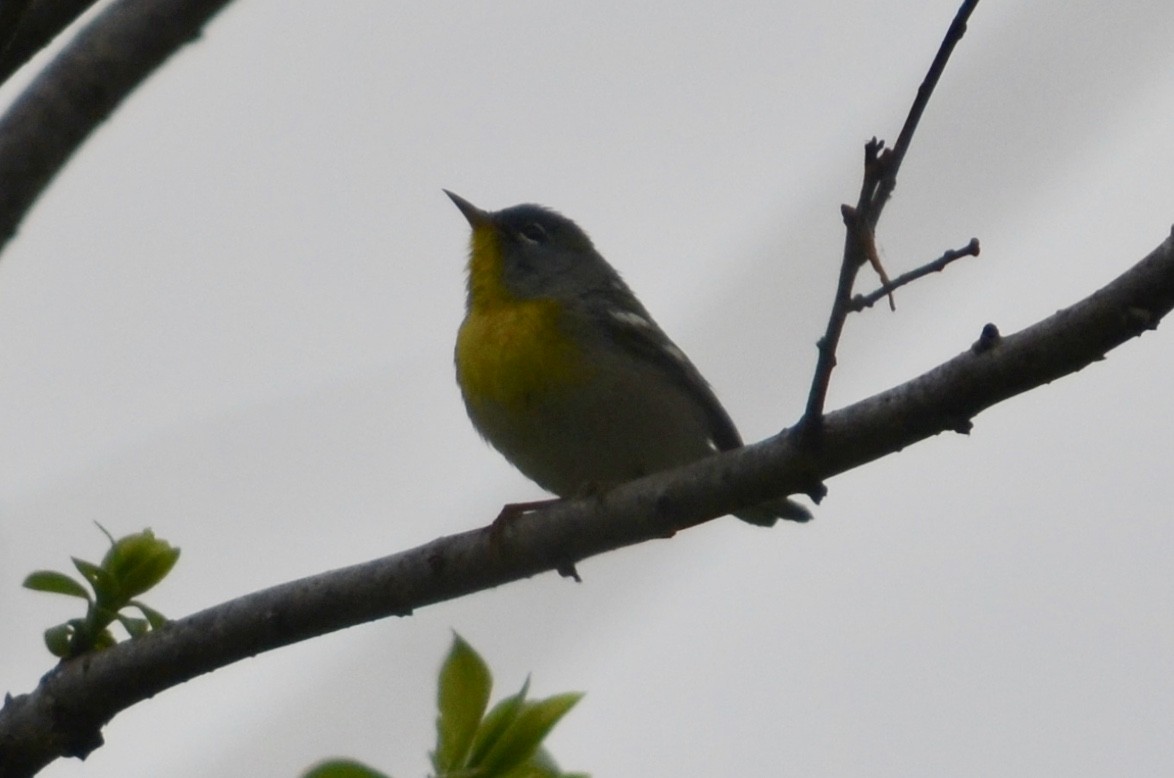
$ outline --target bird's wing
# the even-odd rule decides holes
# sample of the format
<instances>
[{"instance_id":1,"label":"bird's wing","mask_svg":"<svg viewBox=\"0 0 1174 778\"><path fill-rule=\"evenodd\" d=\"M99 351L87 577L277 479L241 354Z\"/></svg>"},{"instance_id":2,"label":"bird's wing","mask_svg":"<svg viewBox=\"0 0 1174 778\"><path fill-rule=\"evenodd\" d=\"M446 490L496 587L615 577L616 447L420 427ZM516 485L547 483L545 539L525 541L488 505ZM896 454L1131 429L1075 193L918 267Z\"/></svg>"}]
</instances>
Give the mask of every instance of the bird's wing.
<instances>
[{"instance_id":1,"label":"bird's wing","mask_svg":"<svg viewBox=\"0 0 1174 778\"><path fill-rule=\"evenodd\" d=\"M598 319L610 338L631 353L660 369L673 383L685 391L703 408L708 424L712 443L718 450L728 450L741 447L742 440L732 420L703 376L683 352L652 319L633 297L622 307L612 306Z\"/></svg>"}]
</instances>

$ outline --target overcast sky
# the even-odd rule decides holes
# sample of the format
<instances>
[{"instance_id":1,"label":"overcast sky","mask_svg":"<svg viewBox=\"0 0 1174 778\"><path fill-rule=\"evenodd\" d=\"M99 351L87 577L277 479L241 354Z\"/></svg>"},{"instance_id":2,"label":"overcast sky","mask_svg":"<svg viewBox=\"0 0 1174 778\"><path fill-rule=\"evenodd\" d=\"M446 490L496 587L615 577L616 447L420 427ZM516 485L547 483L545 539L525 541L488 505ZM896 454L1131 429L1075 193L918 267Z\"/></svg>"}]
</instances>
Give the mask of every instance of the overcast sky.
<instances>
[{"instance_id":1,"label":"overcast sky","mask_svg":"<svg viewBox=\"0 0 1174 778\"><path fill-rule=\"evenodd\" d=\"M864 140L894 137L956 7L954 0L715 3L292 3L240 0L136 93L86 145L41 199L0 262L0 691L26 692L52 663L39 634L77 606L18 588L26 572L105 552L95 520L119 535L149 527L184 550L178 569L147 601L174 618L278 582L383 555L489 522L503 503L542 495L475 435L452 380L452 344L462 313L467 224L440 190L446 186L486 209L537 201L575 218L709 379L748 439L762 439L799 417L843 244L839 203L856 200ZM435 673L455 628L484 655L505 695L532 673L534 693L588 692L549 742L561 765L603 776L1153 775L1174 773L1174 481L1171 477L1174 335L1164 327L1113 352L1108 360L980 415L970 436L944 435L834 480L814 523L763 530L729 519L580 564L580 586L551 574L243 661L120 714L88 763L56 762L45 776L291 776L328 754L357 756L400 778L423 775L433 738ZM1011 333L1086 295L1129 267L1168 235L1174 216L1174 5L1167 0L983 2L932 100L878 236L893 276L978 236L983 253L898 293L896 314L879 307L849 320L829 405L837 408L906 380L967 348L988 321Z\"/></svg>"}]
</instances>

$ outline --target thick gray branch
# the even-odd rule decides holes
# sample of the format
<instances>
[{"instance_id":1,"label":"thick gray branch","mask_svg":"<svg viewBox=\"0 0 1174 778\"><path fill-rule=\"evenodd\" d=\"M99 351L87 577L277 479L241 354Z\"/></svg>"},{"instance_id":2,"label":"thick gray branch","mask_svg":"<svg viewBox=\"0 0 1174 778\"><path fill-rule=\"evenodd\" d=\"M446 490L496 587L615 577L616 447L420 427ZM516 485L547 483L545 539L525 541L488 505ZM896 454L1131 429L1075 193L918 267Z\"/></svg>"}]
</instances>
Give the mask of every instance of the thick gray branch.
<instances>
[{"instance_id":1,"label":"thick gray branch","mask_svg":"<svg viewBox=\"0 0 1174 778\"><path fill-rule=\"evenodd\" d=\"M182 45L196 38L204 24L230 0L118 0L95 18L25 90L0 121L0 249L9 241L35 200L78 147L136 86ZM50 27L68 20L51 18L43 23Z\"/></svg>"},{"instance_id":2,"label":"thick gray branch","mask_svg":"<svg viewBox=\"0 0 1174 778\"><path fill-rule=\"evenodd\" d=\"M820 450L803 451L795 435L786 431L769 440L622 486L600 497L562 503L518 518L502 529L484 528L444 538L385 558L296 581L248 595L172 623L163 630L63 664L45 677L33 693L8 700L0 715L0 775L25 775L61 755L84 756L101 744L100 727L122 709L191 678L267 650L382 617L410 614L414 609L523 578L617 548L661 537L775 496L813 489L819 482L947 430L966 431L975 415L998 402L1065 376L1103 358L1109 350L1153 327L1174 307L1174 235L1126 273L1091 296L1022 331L1000 339L990 325L974 347L917 378L827 416Z\"/></svg>"},{"instance_id":3,"label":"thick gray branch","mask_svg":"<svg viewBox=\"0 0 1174 778\"><path fill-rule=\"evenodd\" d=\"M24 7L17 12L11 12L10 17L18 20L13 28L4 30L7 36L7 42L0 54L0 83L4 82L33 56L61 33L98 0L32 0L24 3ZM7 7L7 0L2 0Z\"/></svg>"}]
</instances>

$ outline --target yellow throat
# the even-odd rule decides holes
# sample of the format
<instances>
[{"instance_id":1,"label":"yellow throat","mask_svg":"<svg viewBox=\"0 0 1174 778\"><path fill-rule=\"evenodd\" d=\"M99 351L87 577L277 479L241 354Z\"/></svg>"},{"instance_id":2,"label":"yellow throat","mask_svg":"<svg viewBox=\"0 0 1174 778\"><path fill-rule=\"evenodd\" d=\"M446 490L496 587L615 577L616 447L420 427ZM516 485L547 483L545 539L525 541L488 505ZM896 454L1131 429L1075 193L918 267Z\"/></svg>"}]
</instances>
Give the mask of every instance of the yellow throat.
<instances>
[{"instance_id":1,"label":"yellow throat","mask_svg":"<svg viewBox=\"0 0 1174 778\"><path fill-rule=\"evenodd\" d=\"M494 225L486 223L473 226L468 267L468 294L466 315L458 334L455 357L458 381L467 403L484 408L497 407L508 412L523 412L547 399L550 391L586 380L587 371L581 360L581 352L564 331L560 302L553 298L522 299L506 286L503 275L502 237Z\"/></svg>"}]
</instances>

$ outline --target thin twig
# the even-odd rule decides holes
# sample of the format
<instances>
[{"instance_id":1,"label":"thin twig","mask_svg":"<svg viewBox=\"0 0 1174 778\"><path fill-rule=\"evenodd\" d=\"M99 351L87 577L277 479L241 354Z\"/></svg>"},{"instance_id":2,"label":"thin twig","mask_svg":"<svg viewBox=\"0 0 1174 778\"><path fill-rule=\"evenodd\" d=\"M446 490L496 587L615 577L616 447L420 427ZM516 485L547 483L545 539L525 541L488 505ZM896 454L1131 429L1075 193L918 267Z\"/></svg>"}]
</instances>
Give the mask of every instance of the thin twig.
<instances>
[{"instance_id":1,"label":"thin twig","mask_svg":"<svg viewBox=\"0 0 1174 778\"><path fill-rule=\"evenodd\" d=\"M923 277L942 270L955 260L968 256L978 256L980 252L980 245L977 238L972 238L970 242L962 248L950 250L937 259L913 270L898 276L895 280L885 283L879 288L866 295L857 295L852 299L851 308L852 312L858 312L870 307L887 296L891 297L891 293L899 288Z\"/></svg>"},{"instance_id":2,"label":"thin twig","mask_svg":"<svg viewBox=\"0 0 1174 778\"><path fill-rule=\"evenodd\" d=\"M805 444L813 448L820 438L824 405L836 359L835 354L846 318L856 274L864 259L861 242L857 237L858 210L844 204L841 209L846 228L844 255L832 309L824 336L817 343L818 357L804 414L798 426ZM870 155L881 147L875 137L867 148ZM873 181L866 173L863 188L868 188Z\"/></svg>"},{"instance_id":3,"label":"thin twig","mask_svg":"<svg viewBox=\"0 0 1174 778\"><path fill-rule=\"evenodd\" d=\"M836 352L846 319L852 308L852 291L858 271L868 258L863 248L874 240L873 233L885 203L894 189L898 172L932 93L954 48L965 32L968 20L979 0L965 0L953 20L908 113L895 147L889 150L875 137L866 144L864 172L860 195L855 208L844 204L841 208L846 228L846 234L840 275L825 335L817 342L818 356L806 407L799 425L804 445L812 449L817 448L821 437L822 421L831 375L836 363Z\"/></svg>"},{"instance_id":4,"label":"thin twig","mask_svg":"<svg viewBox=\"0 0 1174 778\"><path fill-rule=\"evenodd\" d=\"M883 158L881 176L872 207L867 213L868 222L874 229L883 210L896 185L897 173L910 146L915 132L936 86L954 49L966 32L968 21L980 0L964 0L954 18L922 83L895 144Z\"/></svg>"}]
</instances>

